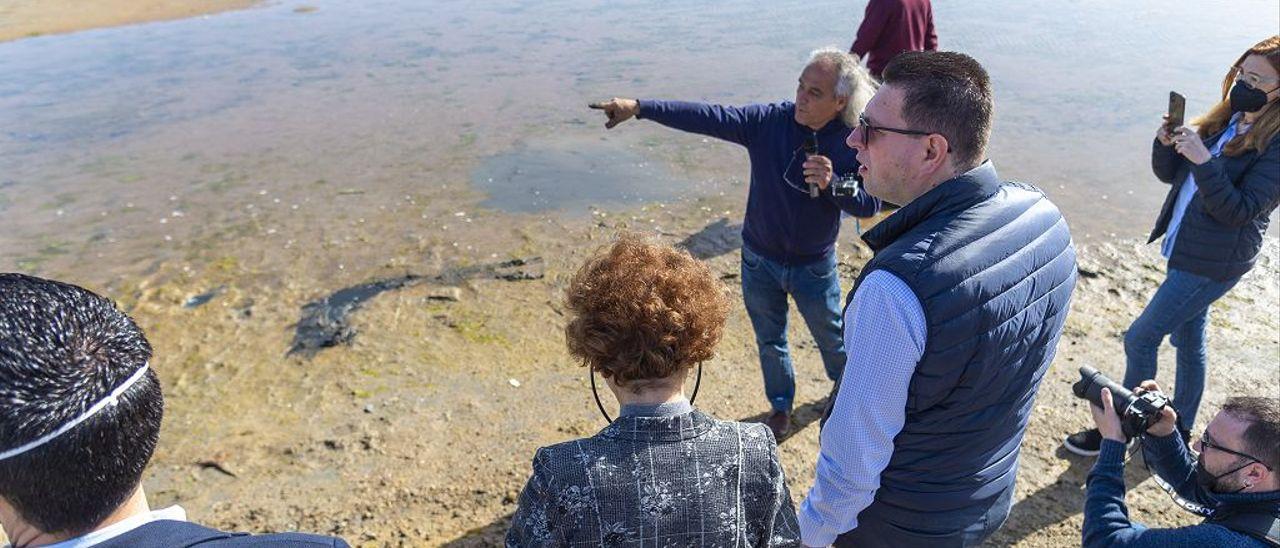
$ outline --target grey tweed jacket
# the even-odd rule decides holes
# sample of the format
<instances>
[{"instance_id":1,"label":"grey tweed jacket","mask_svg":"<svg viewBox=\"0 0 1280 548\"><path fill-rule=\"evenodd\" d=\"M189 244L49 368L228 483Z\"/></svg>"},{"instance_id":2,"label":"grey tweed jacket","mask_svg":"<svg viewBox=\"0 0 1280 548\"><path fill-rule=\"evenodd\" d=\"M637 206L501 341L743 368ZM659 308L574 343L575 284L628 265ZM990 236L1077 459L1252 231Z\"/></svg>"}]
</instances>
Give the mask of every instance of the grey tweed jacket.
<instances>
[{"instance_id":1,"label":"grey tweed jacket","mask_svg":"<svg viewBox=\"0 0 1280 548\"><path fill-rule=\"evenodd\" d=\"M721 421L695 410L674 416L622 416L594 436L538 449L533 461L533 474L519 497L519 505L506 538L506 547L583 546L606 547L764 547L801 546L794 507L777 457L776 444L770 431L762 424Z\"/></svg>"}]
</instances>

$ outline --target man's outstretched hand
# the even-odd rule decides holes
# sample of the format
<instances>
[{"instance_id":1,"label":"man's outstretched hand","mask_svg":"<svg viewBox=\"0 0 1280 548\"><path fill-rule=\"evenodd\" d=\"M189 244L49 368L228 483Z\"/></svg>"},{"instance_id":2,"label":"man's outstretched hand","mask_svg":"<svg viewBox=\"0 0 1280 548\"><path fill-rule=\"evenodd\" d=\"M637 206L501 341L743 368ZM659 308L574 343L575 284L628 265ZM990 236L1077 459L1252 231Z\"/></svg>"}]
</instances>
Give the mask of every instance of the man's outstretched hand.
<instances>
[{"instance_id":1,"label":"man's outstretched hand","mask_svg":"<svg viewBox=\"0 0 1280 548\"><path fill-rule=\"evenodd\" d=\"M589 104L589 108L603 110L607 117L607 121L605 125L606 129L611 129L617 125L637 115L639 111L639 105L637 100L633 99L619 98L616 97L608 101L598 102Z\"/></svg>"}]
</instances>

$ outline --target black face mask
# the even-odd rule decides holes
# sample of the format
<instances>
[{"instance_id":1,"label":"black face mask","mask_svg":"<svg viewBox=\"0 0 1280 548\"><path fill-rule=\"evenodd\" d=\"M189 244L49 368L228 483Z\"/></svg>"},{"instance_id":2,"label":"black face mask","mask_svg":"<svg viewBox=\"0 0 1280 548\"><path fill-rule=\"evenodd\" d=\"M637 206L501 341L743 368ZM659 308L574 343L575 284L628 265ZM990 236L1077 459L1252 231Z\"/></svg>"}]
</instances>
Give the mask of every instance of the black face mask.
<instances>
[{"instance_id":1,"label":"black face mask","mask_svg":"<svg viewBox=\"0 0 1280 548\"><path fill-rule=\"evenodd\" d=\"M1232 112L1252 113L1257 111L1264 107L1268 101L1267 93L1242 82L1237 81L1230 90L1229 95L1229 104Z\"/></svg>"},{"instance_id":2,"label":"black face mask","mask_svg":"<svg viewBox=\"0 0 1280 548\"><path fill-rule=\"evenodd\" d=\"M1253 463L1247 461L1242 465L1222 474L1214 475L1205 468L1202 454L1197 460L1195 471L1197 484L1209 493L1221 493L1218 489L1219 480L1224 477L1228 476L1248 466ZM1246 488L1244 486L1231 492L1238 492Z\"/></svg>"}]
</instances>

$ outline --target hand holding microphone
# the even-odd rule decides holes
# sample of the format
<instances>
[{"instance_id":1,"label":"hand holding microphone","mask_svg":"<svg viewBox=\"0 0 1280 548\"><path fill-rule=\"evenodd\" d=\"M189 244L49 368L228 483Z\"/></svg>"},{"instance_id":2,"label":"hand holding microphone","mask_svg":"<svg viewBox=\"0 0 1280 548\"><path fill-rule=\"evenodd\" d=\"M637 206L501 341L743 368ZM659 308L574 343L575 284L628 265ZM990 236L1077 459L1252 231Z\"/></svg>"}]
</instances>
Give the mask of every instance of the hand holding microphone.
<instances>
[{"instance_id":1,"label":"hand holding microphone","mask_svg":"<svg viewBox=\"0 0 1280 548\"><path fill-rule=\"evenodd\" d=\"M833 167L830 159L819 154L817 136L812 134L805 141L803 148L806 155L806 159L802 166L805 180L808 185L810 198L818 198L820 190L826 189L832 180Z\"/></svg>"}]
</instances>

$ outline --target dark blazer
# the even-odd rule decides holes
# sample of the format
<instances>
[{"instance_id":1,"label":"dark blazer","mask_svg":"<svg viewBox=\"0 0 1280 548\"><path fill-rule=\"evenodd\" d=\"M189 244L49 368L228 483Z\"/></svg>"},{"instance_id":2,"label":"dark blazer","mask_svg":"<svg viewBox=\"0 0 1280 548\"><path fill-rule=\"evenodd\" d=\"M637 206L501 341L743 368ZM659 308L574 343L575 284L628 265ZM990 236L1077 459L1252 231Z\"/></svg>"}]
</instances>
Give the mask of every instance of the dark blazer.
<instances>
[{"instance_id":1,"label":"dark blazer","mask_svg":"<svg viewBox=\"0 0 1280 548\"><path fill-rule=\"evenodd\" d=\"M533 474L523 490L505 542L508 547L581 546L625 547L630 546L799 546L799 531L794 509L776 453L776 444L768 428L761 424L720 421L696 410L668 417L623 416L591 438L580 439L539 449L533 461Z\"/></svg>"},{"instance_id":2,"label":"dark blazer","mask_svg":"<svg viewBox=\"0 0 1280 548\"><path fill-rule=\"evenodd\" d=\"M1158 139L1153 142L1152 167L1157 179L1171 185L1148 243L1153 242L1167 231L1178 195L1190 172L1195 176L1197 192L1188 205L1180 226L1168 267L1220 281L1224 281L1240 277L1251 269L1261 248L1271 212L1280 204L1280 135L1276 135L1261 153L1250 150L1236 157L1218 156L1201 165L1194 165L1172 147L1162 145ZM1205 139L1206 147L1211 147L1223 133L1219 132Z\"/></svg>"},{"instance_id":3,"label":"dark blazer","mask_svg":"<svg viewBox=\"0 0 1280 548\"><path fill-rule=\"evenodd\" d=\"M340 538L298 533L285 533L262 535L254 535L219 531L189 522L168 520L151 522L129 532L99 544L94 548L184 548L193 547L208 548L264 546L274 548L349 548L348 544Z\"/></svg>"}]
</instances>

